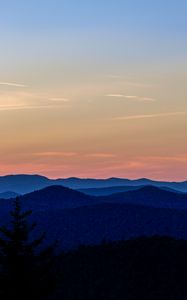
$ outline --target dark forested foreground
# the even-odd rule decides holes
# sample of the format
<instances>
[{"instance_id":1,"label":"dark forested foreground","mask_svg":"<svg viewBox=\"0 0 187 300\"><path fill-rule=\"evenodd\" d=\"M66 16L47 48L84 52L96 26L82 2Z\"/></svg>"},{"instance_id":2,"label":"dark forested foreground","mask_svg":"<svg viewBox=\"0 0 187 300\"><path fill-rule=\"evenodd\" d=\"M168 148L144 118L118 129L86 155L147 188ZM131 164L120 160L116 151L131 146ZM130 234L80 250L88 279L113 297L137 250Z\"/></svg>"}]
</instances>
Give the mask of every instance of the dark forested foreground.
<instances>
[{"instance_id":1,"label":"dark forested foreground","mask_svg":"<svg viewBox=\"0 0 187 300\"><path fill-rule=\"evenodd\" d=\"M21 296L17 299L76 300L96 300L135 300L139 299L150 300L180 300L187 299L187 241L180 240L164 237L155 237L151 238L141 238L134 240L124 241L113 243L104 243L98 246L93 246L81 247L76 251L64 253L54 258L55 266L53 264L54 277L51 277L52 285L50 284L48 275L45 277L40 268L33 270L32 264L28 264L27 277L20 277L20 271L19 266L17 270L19 277L15 273L13 278L7 283L5 292L8 292L0 299L11 299L21 291ZM45 271L49 272L48 267ZM33 260L29 262L36 263ZM14 294L13 289L17 291Z\"/></svg>"},{"instance_id":2,"label":"dark forested foreground","mask_svg":"<svg viewBox=\"0 0 187 300\"><path fill-rule=\"evenodd\" d=\"M141 299L148 300L152 299L167 300L173 299L178 300L187 299L187 241L177 240L165 237L155 237L151 238L142 238L125 242L111 243L104 243L99 246L82 247L78 250L70 253L65 254L58 258L59 262L58 267L62 274L59 278L58 289L53 299L64 299L85 300L89 299L108 300L130 300Z\"/></svg>"},{"instance_id":3,"label":"dark forested foreground","mask_svg":"<svg viewBox=\"0 0 187 300\"><path fill-rule=\"evenodd\" d=\"M67 251L62 253L56 250L56 244L54 243L47 247L43 242L45 238L45 234L41 234L35 239L32 233L37 224L30 222L31 211L22 211L20 199L16 199L11 213L11 221L9 225L0 227L0 298L4 300L12 299L16 296L19 300L28 299L43 299L50 300L54 299L75 300L96 300L130 300L141 299L180 300L187 299L187 240L177 240L172 238L155 236L156 237L141 238L118 242L103 243L96 246L82 246L75 250Z\"/></svg>"}]
</instances>

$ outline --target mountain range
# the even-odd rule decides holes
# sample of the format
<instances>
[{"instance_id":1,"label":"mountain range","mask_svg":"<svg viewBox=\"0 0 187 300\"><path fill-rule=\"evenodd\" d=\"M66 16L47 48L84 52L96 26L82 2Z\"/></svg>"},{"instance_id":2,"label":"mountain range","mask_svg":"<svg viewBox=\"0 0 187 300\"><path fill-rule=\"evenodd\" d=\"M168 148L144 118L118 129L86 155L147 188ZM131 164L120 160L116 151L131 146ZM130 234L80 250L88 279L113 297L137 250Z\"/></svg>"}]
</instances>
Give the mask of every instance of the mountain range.
<instances>
[{"instance_id":1,"label":"mountain range","mask_svg":"<svg viewBox=\"0 0 187 300\"><path fill-rule=\"evenodd\" d=\"M47 187L47 186L60 185L70 188L75 189L94 189L99 188L122 187L126 187L126 189L130 187L136 187L150 185L158 187L162 187L176 190L182 192L187 192L187 181L178 182L155 181L148 179L144 178L135 180L124 179L120 178L96 179L73 178L55 179L50 179L46 177L38 175L9 175L5 176L0 176L0 193L3 193L9 191L19 194L24 194Z\"/></svg>"},{"instance_id":2,"label":"mountain range","mask_svg":"<svg viewBox=\"0 0 187 300\"><path fill-rule=\"evenodd\" d=\"M93 196L62 186L54 185L20 196L24 209L33 209L33 220L37 222L39 231L47 231L48 240L59 239L60 247L69 248L75 247L81 244L95 244L100 243L103 239L108 240L116 240L133 238L138 236L167 235L179 238L187 238L187 194L152 186L141 186L137 189L103 196ZM9 210L11 209L12 199L0 199L0 224L9 223Z\"/></svg>"}]
</instances>

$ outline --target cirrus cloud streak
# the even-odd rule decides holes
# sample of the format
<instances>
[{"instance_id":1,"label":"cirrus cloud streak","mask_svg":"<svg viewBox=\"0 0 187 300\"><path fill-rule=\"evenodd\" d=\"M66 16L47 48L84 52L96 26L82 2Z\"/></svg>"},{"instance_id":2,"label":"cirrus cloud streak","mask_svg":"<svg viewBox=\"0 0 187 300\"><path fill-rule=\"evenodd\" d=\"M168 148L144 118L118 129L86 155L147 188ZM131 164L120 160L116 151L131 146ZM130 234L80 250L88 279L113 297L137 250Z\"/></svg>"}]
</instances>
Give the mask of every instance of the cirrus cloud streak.
<instances>
[{"instance_id":1,"label":"cirrus cloud streak","mask_svg":"<svg viewBox=\"0 0 187 300\"><path fill-rule=\"evenodd\" d=\"M156 118L165 117L181 115L186 115L187 113L187 112L170 112L166 113L150 114L135 115L125 116L115 117L111 119L115 121L126 120L134 120L139 119Z\"/></svg>"},{"instance_id":2,"label":"cirrus cloud streak","mask_svg":"<svg viewBox=\"0 0 187 300\"><path fill-rule=\"evenodd\" d=\"M0 82L0 85L12 87L18 87L19 89L19 87L23 88L27 87L27 85L13 82Z\"/></svg>"},{"instance_id":3,"label":"cirrus cloud streak","mask_svg":"<svg viewBox=\"0 0 187 300\"><path fill-rule=\"evenodd\" d=\"M156 99L149 97L144 97L133 95L116 94L108 94L104 96L107 96L105 97L116 98L122 98L126 99L131 100L142 102L146 101L149 102L155 102L156 100Z\"/></svg>"}]
</instances>

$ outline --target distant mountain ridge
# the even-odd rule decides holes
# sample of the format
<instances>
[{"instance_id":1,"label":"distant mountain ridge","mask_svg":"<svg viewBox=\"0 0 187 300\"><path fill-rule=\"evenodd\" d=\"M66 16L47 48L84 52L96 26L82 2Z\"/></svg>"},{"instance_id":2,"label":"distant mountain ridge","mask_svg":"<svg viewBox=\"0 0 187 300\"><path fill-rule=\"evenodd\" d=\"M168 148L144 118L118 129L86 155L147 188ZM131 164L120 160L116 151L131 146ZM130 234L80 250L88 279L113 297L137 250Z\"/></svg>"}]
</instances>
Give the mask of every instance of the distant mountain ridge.
<instances>
[{"instance_id":1,"label":"distant mountain ridge","mask_svg":"<svg viewBox=\"0 0 187 300\"><path fill-rule=\"evenodd\" d=\"M20 194L25 194L37 190L42 189L48 186L56 185L60 185L74 189L102 188L116 187L125 186L135 186L133 187L139 186L152 185L158 187L163 187L168 188L175 189L182 192L187 192L187 181L179 182L173 182L155 181L145 178L133 180L120 178L96 179L77 178L71 177L73 178L55 179L50 179L44 176L38 175L25 175L19 174L21 175L8 175L0 177L0 193L9 191L14 192Z\"/></svg>"}]
</instances>

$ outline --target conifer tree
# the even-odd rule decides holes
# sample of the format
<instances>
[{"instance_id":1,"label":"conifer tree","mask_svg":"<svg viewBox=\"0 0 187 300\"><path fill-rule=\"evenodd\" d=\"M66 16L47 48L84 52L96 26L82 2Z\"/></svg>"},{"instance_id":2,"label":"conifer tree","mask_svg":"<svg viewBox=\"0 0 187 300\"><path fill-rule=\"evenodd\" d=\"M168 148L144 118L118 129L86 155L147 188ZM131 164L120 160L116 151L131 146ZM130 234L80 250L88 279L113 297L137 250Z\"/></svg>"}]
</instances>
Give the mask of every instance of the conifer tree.
<instances>
[{"instance_id":1,"label":"conifer tree","mask_svg":"<svg viewBox=\"0 0 187 300\"><path fill-rule=\"evenodd\" d=\"M11 221L10 226L6 226L0 227L0 268L1 266L0 275L0 283L1 299L12 299L16 297L21 300L24 299L45 299L46 295L53 289L55 281L54 262L55 243L48 247L43 249L42 244L45 238L45 233L41 234L37 239L32 239L32 231L36 228L36 223L31 223L28 218L32 215L32 210L22 211L20 199L16 198L13 204L13 209L10 213L11 217Z\"/></svg>"}]
</instances>

